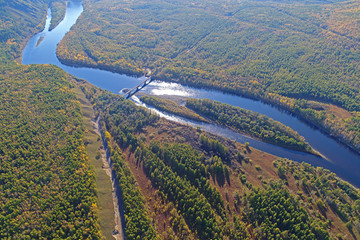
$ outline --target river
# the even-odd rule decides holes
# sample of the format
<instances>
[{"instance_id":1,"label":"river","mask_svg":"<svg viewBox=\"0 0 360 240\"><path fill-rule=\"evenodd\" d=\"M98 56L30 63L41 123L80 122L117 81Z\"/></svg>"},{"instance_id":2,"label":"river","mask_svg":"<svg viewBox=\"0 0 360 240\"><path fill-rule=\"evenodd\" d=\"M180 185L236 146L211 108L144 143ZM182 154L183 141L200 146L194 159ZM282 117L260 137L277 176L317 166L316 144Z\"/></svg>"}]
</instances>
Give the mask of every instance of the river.
<instances>
[{"instance_id":1,"label":"river","mask_svg":"<svg viewBox=\"0 0 360 240\"><path fill-rule=\"evenodd\" d=\"M174 121L185 123L194 126L199 126L204 130L226 137L237 140L242 143L249 142L251 146L274 155L300 162L306 162L310 164L328 169L335 173L343 179L348 181L354 185L360 188L360 155L341 143L319 130L302 121L295 116L274 106L258 101L239 96L224 93L219 91L215 91L190 87L175 83L168 83L155 80L141 91L154 95L175 95L196 98L206 98L237 106L266 115L290 127L306 138L307 142L324 156L323 158L310 154L291 150L259 141L235 132L227 128L216 125L190 121L190 120L156 111L162 116ZM24 50L22 64L54 64L76 77L84 79L93 84L103 89L118 93L125 88L132 88L142 80L137 78L107 71L96 69L83 67L79 68L63 65L58 59L56 55L56 49L57 45L74 24L83 11L83 5L79 2L73 2L69 1L64 19L58 26L51 31L48 31L51 19L51 12L48 11L45 28L42 32L37 34L31 38ZM139 101L137 97L133 97L134 102L145 105Z\"/></svg>"}]
</instances>

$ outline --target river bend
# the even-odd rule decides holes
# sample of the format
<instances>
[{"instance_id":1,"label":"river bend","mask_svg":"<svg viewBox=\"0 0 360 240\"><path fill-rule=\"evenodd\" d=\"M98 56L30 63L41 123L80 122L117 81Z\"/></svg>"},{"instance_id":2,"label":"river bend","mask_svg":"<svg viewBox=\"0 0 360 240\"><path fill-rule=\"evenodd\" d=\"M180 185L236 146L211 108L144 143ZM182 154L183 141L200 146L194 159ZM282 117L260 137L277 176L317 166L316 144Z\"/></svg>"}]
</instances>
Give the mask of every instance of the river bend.
<instances>
[{"instance_id":1,"label":"river bend","mask_svg":"<svg viewBox=\"0 0 360 240\"><path fill-rule=\"evenodd\" d=\"M159 81L154 81L141 91L154 95L175 95L196 98L207 98L251 110L268 116L290 127L306 138L306 141L315 149L325 156L325 159L311 154L291 150L259 141L235 132L227 128L216 125L197 122L164 113L154 110L162 116L174 121L200 127L204 130L226 137L232 138L242 143L249 142L251 146L274 155L300 162L306 162L313 165L326 168L334 172L340 177L358 187L360 187L360 155L353 151L348 147L319 130L302 121L296 117L274 106L258 101L239 96L228 94L218 91L194 88L175 83L170 83ZM54 64L76 77L84 79L93 84L103 89L118 93L125 88L131 88L138 84L141 80L137 78L107 71L96 69L83 67L77 68L64 65L59 61L56 55L56 48L58 44L75 23L83 10L82 3L69 1L64 19L57 27L49 32L49 27L51 19L50 9L47 14L46 24L44 30L31 38L24 50L22 64ZM132 99L139 104L147 105L140 102L135 95Z\"/></svg>"}]
</instances>

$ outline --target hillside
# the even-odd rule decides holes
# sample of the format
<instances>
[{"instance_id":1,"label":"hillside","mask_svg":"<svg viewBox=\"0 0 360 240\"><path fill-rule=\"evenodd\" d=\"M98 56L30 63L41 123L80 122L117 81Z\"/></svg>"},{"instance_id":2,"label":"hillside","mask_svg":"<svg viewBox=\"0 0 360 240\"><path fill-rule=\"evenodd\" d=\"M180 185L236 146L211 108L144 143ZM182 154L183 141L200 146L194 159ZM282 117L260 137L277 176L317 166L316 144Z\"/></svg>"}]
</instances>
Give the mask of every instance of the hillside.
<instances>
[{"instance_id":1,"label":"hillside","mask_svg":"<svg viewBox=\"0 0 360 240\"><path fill-rule=\"evenodd\" d=\"M359 94L356 83L359 57L359 39L355 37L357 20L359 19L358 2L347 2L347 4L309 4L278 2L265 2L259 1L244 3L233 1L222 4L212 1L202 1L198 4L188 1L153 1L149 3L140 0L131 2L107 0L99 2L90 0L85 3L88 10L84 14L72 33L66 37L58 52L60 59L103 67L108 67L118 71L141 72L143 67L150 67L158 78L189 83L201 86L205 85L225 89L258 97L265 93L277 93L284 96L316 99L329 101L352 111L360 111ZM78 54L84 56L82 60L73 59ZM314 15L317 10L322 16Z\"/></svg>"},{"instance_id":2,"label":"hillside","mask_svg":"<svg viewBox=\"0 0 360 240\"><path fill-rule=\"evenodd\" d=\"M76 86L69 82L71 77L63 71L56 67L46 65L42 66L38 65L24 66L15 62L20 56L26 40L36 31L41 29L48 4L48 1L29 1L16 0L12 1L0 1L0 112L0 239L101 239L102 235L100 231L94 173L90 166L84 143L84 125L79 103L73 91Z\"/></svg>"},{"instance_id":3,"label":"hillside","mask_svg":"<svg viewBox=\"0 0 360 240\"><path fill-rule=\"evenodd\" d=\"M128 179L121 183L123 200L126 204L124 211L127 222L126 234L132 239L142 235L144 239L154 239L158 237L165 239L299 239L355 239L359 237L360 196L358 191L348 184L337 178L335 174L321 168L314 168L307 164L296 163L267 154L247 146L187 126L161 119L144 108L138 107L133 103L118 96L100 90L80 82L86 95L96 107L96 111L101 116L104 138L114 162L115 169L119 175L119 180ZM142 219L142 227L136 225L137 219Z\"/></svg>"},{"instance_id":4,"label":"hillside","mask_svg":"<svg viewBox=\"0 0 360 240\"><path fill-rule=\"evenodd\" d=\"M82 126L82 118L79 105L64 72L55 67L31 66L16 66L11 71L7 71L0 76L0 116L2 126L0 132L0 174L0 238L4 239L25 238L66 238L75 239L86 238L91 236L95 239L100 239L99 226L97 220L97 213L94 174L90 168L83 141L84 130Z\"/></svg>"},{"instance_id":5,"label":"hillside","mask_svg":"<svg viewBox=\"0 0 360 240\"><path fill-rule=\"evenodd\" d=\"M360 96L358 79L359 61L359 3L355 1L342 2L332 1L257 1L243 2L231 1L220 3L216 1L173 1L158 0L148 3L140 0L134 1L97 1L89 0L84 2L86 10L71 33L66 36L58 48L58 55L61 61L70 65L91 66L123 73L140 75L145 67L151 69L155 78L167 81L174 81L200 87L208 87L267 101L291 111L312 123L322 128L360 151L360 133L356 126L359 120ZM327 109L314 107L313 100L318 105L324 102L350 114L342 115Z\"/></svg>"},{"instance_id":6,"label":"hillside","mask_svg":"<svg viewBox=\"0 0 360 240\"><path fill-rule=\"evenodd\" d=\"M53 24L57 24L63 16L64 5L62 1L32 0L0 1L0 239L120 239L124 234L127 239L321 239L360 239L360 191L328 170L279 158L244 144L203 131L200 127L196 128L166 120L129 100L96 87L67 73L53 65L22 65L18 63L27 40L43 27L47 7L57 8ZM290 2L281 0L274 2L253 1L244 3L230 0L219 4L218 0L182 1L144 1L84 0L85 10L78 22L59 46L60 59L67 63L91 66L139 75L145 66L151 68L156 77L199 86L208 86L272 101L327 129L355 146L360 140L357 70L358 53L357 2L321 1L311 0ZM203 121L213 121L263 139L277 132L279 144L287 143L308 150L303 138L291 129L264 116L217 102L202 100L188 100L188 106L181 106L171 101L147 96L147 101L165 110Z\"/></svg>"},{"instance_id":7,"label":"hillside","mask_svg":"<svg viewBox=\"0 0 360 240\"><path fill-rule=\"evenodd\" d=\"M45 19L44 12L46 12L47 2L46 0L41 0L34 2L28 1L16 0L14 1L0 1L0 61L1 65L0 70L2 70L7 63L12 63L15 58L19 58L21 55L21 51L26 39L34 33L42 28Z\"/></svg>"}]
</instances>

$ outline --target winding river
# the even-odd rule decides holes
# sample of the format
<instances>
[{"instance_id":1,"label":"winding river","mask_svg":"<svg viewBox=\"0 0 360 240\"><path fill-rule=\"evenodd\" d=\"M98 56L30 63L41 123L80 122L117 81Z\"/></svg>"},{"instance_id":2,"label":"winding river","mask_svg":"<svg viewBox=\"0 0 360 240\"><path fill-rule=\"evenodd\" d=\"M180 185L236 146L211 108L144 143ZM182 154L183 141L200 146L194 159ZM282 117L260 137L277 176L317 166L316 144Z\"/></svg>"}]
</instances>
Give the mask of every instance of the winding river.
<instances>
[{"instance_id":1,"label":"winding river","mask_svg":"<svg viewBox=\"0 0 360 240\"><path fill-rule=\"evenodd\" d=\"M174 83L169 83L158 81L154 81L141 91L155 95L175 95L196 98L206 98L219 101L264 114L290 127L306 138L310 145L324 156L323 158L306 153L291 150L259 141L235 132L227 128L216 125L197 122L160 112L155 109L160 115L171 120L195 126L199 126L204 130L226 137L237 140L242 143L249 142L251 146L274 155L300 162L306 162L316 166L323 167L334 172L340 177L358 187L360 187L360 155L356 153L343 144L330 137L326 134L300 120L296 117L274 106L258 101L217 91L208 90L189 87ZM142 80L133 77L92 68L77 68L64 65L57 59L56 52L57 45L74 24L84 9L80 2L73 2L69 1L64 19L55 29L49 32L49 27L51 19L51 13L49 9L44 30L31 38L24 50L22 64L54 64L76 77L84 79L93 84L103 89L118 93L125 88L132 88ZM137 97L133 97L134 101L147 107L145 104L141 103Z\"/></svg>"}]
</instances>

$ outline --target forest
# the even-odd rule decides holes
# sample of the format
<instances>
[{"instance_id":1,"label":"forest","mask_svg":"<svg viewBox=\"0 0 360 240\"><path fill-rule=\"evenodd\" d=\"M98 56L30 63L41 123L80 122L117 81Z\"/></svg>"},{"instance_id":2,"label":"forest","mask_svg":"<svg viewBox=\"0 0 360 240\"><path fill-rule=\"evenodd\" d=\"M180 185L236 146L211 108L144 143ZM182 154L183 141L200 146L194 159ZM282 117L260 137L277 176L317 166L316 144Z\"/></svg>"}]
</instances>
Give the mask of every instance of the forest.
<instances>
[{"instance_id":1,"label":"forest","mask_svg":"<svg viewBox=\"0 0 360 240\"><path fill-rule=\"evenodd\" d=\"M278 94L270 94L269 92L267 102L278 104L285 109L295 114L304 120L322 129L331 135L346 143L351 147L360 153L360 130L357 126L359 121L359 112L350 112L344 109L331 104L301 99L295 99L281 96Z\"/></svg>"},{"instance_id":2,"label":"forest","mask_svg":"<svg viewBox=\"0 0 360 240\"><path fill-rule=\"evenodd\" d=\"M78 99L78 92L84 94L95 119L99 117L102 136L98 136L97 144L104 144L96 151L104 150L111 158L119 185L124 217L126 239L360 239L360 191L328 170L280 158L228 139L188 126L166 120L131 101L70 76L56 66L48 65L20 65L19 61L26 39L42 28L47 7L59 8L54 25L62 18L63 3L43 0L0 1L0 239L104 239L99 216L99 193L96 187L96 175L86 146L92 143L83 136L92 131L95 135L93 124L87 129L82 107L84 100ZM292 5L283 0L275 3L226 1L221 6L217 0L193 1L144 1L122 2L85 0L87 10L81 18L83 31L76 25L59 48L60 57L65 61L140 75L144 66L152 68L156 76L195 85L218 87L272 101L312 121L348 137L349 142L359 142L358 83L354 80L357 76L358 39L355 2L339 3L335 1L300 1ZM265 139L267 135L276 134L278 143L307 148L304 139L291 130L263 116L224 104L203 100L188 100L188 106L199 111L200 115L185 107L152 97L145 97L148 102L167 111L202 120L208 118ZM241 56L243 45L233 45L242 37L256 36L261 30L264 36L248 40L245 50L247 57ZM238 53L241 55L215 55L219 48L226 53ZM287 52L299 43L301 52ZM285 94L283 90L295 83L296 88ZM320 99L334 103L344 108L313 100ZM275 48L284 51L276 59L276 54ZM329 15L318 16L318 8ZM78 53L79 59L72 58L72 53ZM230 42L224 42L225 31ZM310 64L314 71L308 71Z\"/></svg>"},{"instance_id":3,"label":"forest","mask_svg":"<svg viewBox=\"0 0 360 240\"><path fill-rule=\"evenodd\" d=\"M42 66L38 65L26 66L14 62L19 58L26 39L41 28L44 14L48 6L48 1L31 1L16 0L12 1L0 1L0 138L0 239L102 239L97 212L97 201L94 172L90 166L83 140L84 132L83 121L78 100L73 92L75 86L69 81L70 77L65 72L54 66Z\"/></svg>"},{"instance_id":4,"label":"forest","mask_svg":"<svg viewBox=\"0 0 360 240\"><path fill-rule=\"evenodd\" d=\"M131 209L148 208L142 211L135 211L126 215L128 219L125 224L131 228L131 232L157 232L147 239L325 239L354 239L360 234L359 221L360 211L359 191L327 170L312 167L308 164L272 157L243 145L184 125L173 123L161 118L142 107L137 106L131 101L84 84L81 88L94 105L97 112L102 118L106 138L112 142L111 151L117 150L116 159L121 159L119 175L132 179L127 186L139 186L138 194L126 194L127 190L123 191L122 197ZM146 224L142 228L131 223L136 219L153 223L153 229ZM134 236L128 239L139 239Z\"/></svg>"},{"instance_id":5,"label":"forest","mask_svg":"<svg viewBox=\"0 0 360 240\"><path fill-rule=\"evenodd\" d=\"M309 144L305 142L305 139L292 129L264 115L263 115L237 107L206 99L186 99L186 106L198 113L215 121L216 123L230 127L238 131L263 140L268 142L299 150L311 152L312 150Z\"/></svg>"},{"instance_id":6,"label":"forest","mask_svg":"<svg viewBox=\"0 0 360 240\"><path fill-rule=\"evenodd\" d=\"M345 4L340 1L268 1L251 1L245 2L229 1L222 4L215 1L170 1L159 0L149 3L139 0L130 2L109 0L101 1L88 0L84 3L88 10L60 44L58 50L59 59L66 64L80 66L90 66L133 75L141 75L144 68L150 68L153 73L153 78L200 87L207 87L266 101L287 109L345 142L356 149L360 149L360 133L352 127L357 124L355 118L360 110L359 74L359 14L357 1L349 1ZM350 116L333 118L330 112L324 112L298 104L291 106L283 104L282 99L293 101L313 101L329 103L350 112Z\"/></svg>"},{"instance_id":7,"label":"forest","mask_svg":"<svg viewBox=\"0 0 360 240\"><path fill-rule=\"evenodd\" d=\"M140 191L138 187L134 186L134 178L129 168L126 164L121 151L117 145L113 141L109 132L105 132L105 135L104 135L108 150L114 163L114 168L116 172L120 187L123 201L123 205L126 223L125 236L130 239L155 239L156 233L150 221L149 215L146 207L144 198Z\"/></svg>"},{"instance_id":8,"label":"forest","mask_svg":"<svg viewBox=\"0 0 360 240\"><path fill-rule=\"evenodd\" d=\"M192 99L180 100L185 102L185 106L180 105L174 101L159 97L145 95L140 97L140 100L151 106L163 111L190 119L194 120L207 122L212 121L218 124L232 128L234 130L252 137L258 138L264 141L301 151L316 153L309 144L305 142L305 139L292 129L264 115L263 115L237 107L206 99Z\"/></svg>"},{"instance_id":9,"label":"forest","mask_svg":"<svg viewBox=\"0 0 360 240\"><path fill-rule=\"evenodd\" d=\"M12 70L8 70L0 76L0 117L1 121L0 138L0 239L39 239L43 238L58 239L82 239L86 238L101 239L101 235L97 216L96 193L93 173L88 163L83 140L82 118L78 103L64 72L56 67L50 66L14 66Z\"/></svg>"},{"instance_id":10,"label":"forest","mask_svg":"<svg viewBox=\"0 0 360 240\"><path fill-rule=\"evenodd\" d=\"M150 67L157 78L202 86L208 86L259 98L263 98L265 93L277 93L283 96L307 99L316 99L330 102L351 111L360 111L357 77L359 56L359 44L357 22L359 14L355 9L359 7L358 2L352 1L342 4L333 3L329 4L320 3L316 4L258 1L243 3L231 1L222 5L213 1L203 1L199 4L193 5L192 1L155 1L148 3L139 0L131 2L107 0L99 2L89 1L85 4L89 9L75 28L65 39L58 50L58 54L61 60L101 67L105 67L122 72L140 73L143 67ZM84 57L78 60L74 57L79 54ZM112 6L111 10L106 6Z\"/></svg>"}]
</instances>

